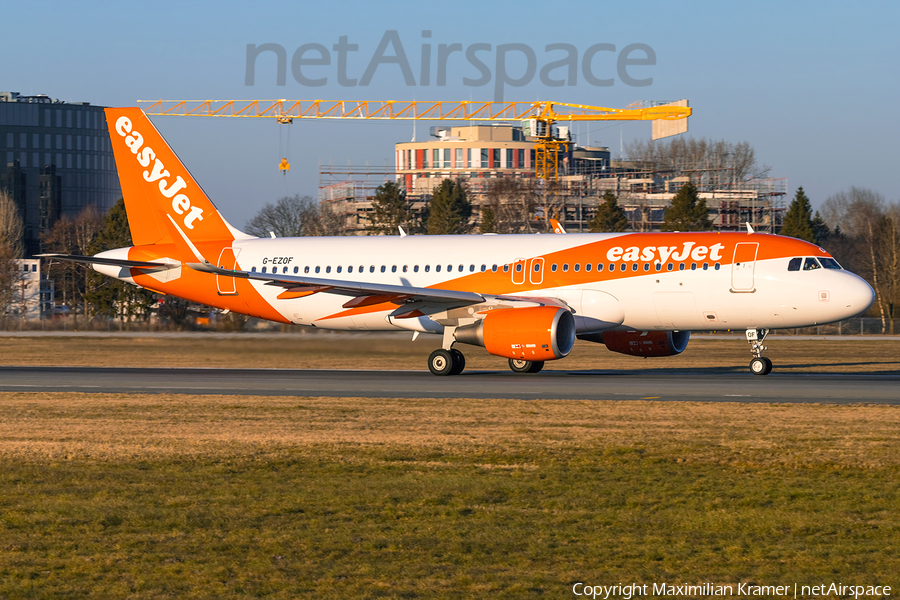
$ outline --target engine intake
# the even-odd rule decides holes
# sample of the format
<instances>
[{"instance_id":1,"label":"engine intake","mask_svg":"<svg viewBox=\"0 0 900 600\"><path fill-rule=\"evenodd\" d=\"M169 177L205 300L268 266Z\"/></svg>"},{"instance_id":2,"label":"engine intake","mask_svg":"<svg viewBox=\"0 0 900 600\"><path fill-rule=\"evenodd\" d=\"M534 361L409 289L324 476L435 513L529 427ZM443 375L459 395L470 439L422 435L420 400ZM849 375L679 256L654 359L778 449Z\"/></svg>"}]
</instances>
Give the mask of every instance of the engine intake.
<instances>
[{"instance_id":1,"label":"engine intake","mask_svg":"<svg viewBox=\"0 0 900 600\"><path fill-rule=\"evenodd\" d=\"M455 333L456 340L460 342L484 347L490 354L508 358L535 361L543 361L559 359L568 355L574 345L575 337L575 319L567 309L551 306L500 309L489 312L482 320L474 324L459 327Z\"/></svg>"},{"instance_id":2,"label":"engine intake","mask_svg":"<svg viewBox=\"0 0 900 600\"><path fill-rule=\"evenodd\" d=\"M690 331L607 331L602 333L601 340L592 339L591 341L602 341L607 347L611 351L629 355L645 357L655 357L672 356L682 353L688 344L690 335Z\"/></svg>"}]
</instances>

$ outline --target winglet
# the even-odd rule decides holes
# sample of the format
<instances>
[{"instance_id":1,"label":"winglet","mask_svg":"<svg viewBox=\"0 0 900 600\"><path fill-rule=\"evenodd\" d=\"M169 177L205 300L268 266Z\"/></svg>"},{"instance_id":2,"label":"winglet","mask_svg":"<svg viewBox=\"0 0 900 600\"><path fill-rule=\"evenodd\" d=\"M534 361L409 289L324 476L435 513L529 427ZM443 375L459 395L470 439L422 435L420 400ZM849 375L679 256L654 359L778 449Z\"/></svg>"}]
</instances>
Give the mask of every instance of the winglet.
<instances>
[{"instance_id":1,"label":"winglet","mask_svg":"<svg viewBox=\"0 0 900 600\"><path fill-rule=\"evenodd\" d=\"M550 218L550 220L554 233L559 234L566 234L564 227L560 224L558 220Z\"/></svg>"},{"instance_id":2,"label":"winglet","mask_svg":"<svg viewBox=\"0 0 900 600\"><path fill-rule=\"evenodd\" d=\"M402 227L403 226L398 226L399 232L400 237L406 237L407 235L407 234Z\"/></svg>"},{"instance_id":3,"label":"winglet","mask_svg":"<svg viewBox=\"0 0 900 600\"><path fill-rule=\"evenodd\" d=\"M748 234L752 234L756 232L755 231L749 222L746 222L746 226Z\"/></svg>"}]
</instances>

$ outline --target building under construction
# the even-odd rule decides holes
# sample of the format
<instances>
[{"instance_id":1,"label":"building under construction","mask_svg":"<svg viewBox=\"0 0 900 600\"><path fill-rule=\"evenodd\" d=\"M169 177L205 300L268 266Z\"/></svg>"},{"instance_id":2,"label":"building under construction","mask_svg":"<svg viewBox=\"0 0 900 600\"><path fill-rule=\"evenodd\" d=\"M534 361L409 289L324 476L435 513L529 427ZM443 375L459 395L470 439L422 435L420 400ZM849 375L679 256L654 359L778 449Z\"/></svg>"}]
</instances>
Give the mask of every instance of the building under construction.
<instances>
[{"instance_id":1,"label":"building under construction","mask_svg":"<svg viewBox=\"0 0 900 600\"><path fill-rule=\"evenodd\" d=\"M751 178L729 161L679 160L677 165L661 166L659 161L612 159L608 147L578 146L565 126L554 133L567 143L559 156L559 172L557 180L535 178L535 139L525 127L502 124L451 127L432 127L429 141L397 143L394 167L319 166L319 198L343 217L347 232L365 233L370 226L371 202L377 187L388 181L396 181L406 192L413 215L422 215L430 200L432 190L447 178L464 181L474 207L473 220L477 226L483 206L510 203L523 212L521 231L550 231L549 218L556 218L570 232L587 231L605 191L612 192L628 216L631 231L659 231L664 221L666 207L685 183L694 183L707 206L715 230L737 230L750 223L756 230L777 233L782 224L787 186L787 179ZM506 180L507 185L498 187L498 180Z\"/></svg>"}]
</instances>

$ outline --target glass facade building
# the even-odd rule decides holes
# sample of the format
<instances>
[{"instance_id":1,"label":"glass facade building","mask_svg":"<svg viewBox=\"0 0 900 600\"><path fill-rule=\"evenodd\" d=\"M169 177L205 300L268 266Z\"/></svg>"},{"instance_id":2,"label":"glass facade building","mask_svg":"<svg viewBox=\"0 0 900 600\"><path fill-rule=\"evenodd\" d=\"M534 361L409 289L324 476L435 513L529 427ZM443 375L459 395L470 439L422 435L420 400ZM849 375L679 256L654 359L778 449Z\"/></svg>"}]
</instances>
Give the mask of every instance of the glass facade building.
<instances>
[{"instance_id":1,"label":"glass facade building","mask_svg":"<svg viewBox=\"0 0 900 600\"><path fill-rule=\"evenodd\" d=\"M0 92L0 157L3 161L0 171L0 189L7 191L15 201L24 220L26 254L31 255L41 252L41 237L63 215L74 217L89 205L94 205L104 214L122 197L104 114L104 107L81 103L67 103L44 96L22 96L14 92Z\"/></svg>"}]
</instances>

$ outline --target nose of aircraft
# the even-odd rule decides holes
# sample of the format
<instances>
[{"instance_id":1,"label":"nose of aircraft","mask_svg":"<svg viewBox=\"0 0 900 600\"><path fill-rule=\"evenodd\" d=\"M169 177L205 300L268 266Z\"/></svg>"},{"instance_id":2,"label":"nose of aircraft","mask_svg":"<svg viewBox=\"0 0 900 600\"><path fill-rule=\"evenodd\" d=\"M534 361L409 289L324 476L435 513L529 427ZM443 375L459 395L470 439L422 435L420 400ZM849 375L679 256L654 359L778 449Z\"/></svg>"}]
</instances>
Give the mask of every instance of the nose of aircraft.
<instances>
[{"instance_id":1,"label":"nose of aircraft","mask_svg":"<svg viewBox=\"0 0 900 600\"><path fill-rule=\"evenodd\" d=\"M873 303L875 299L875 293L872 287L863 279L853 274L847 273L847 279L842 288L840 298L841 306L846 314L846 318L857 315L867 310Z\"/></svg>"}]
</instances>

